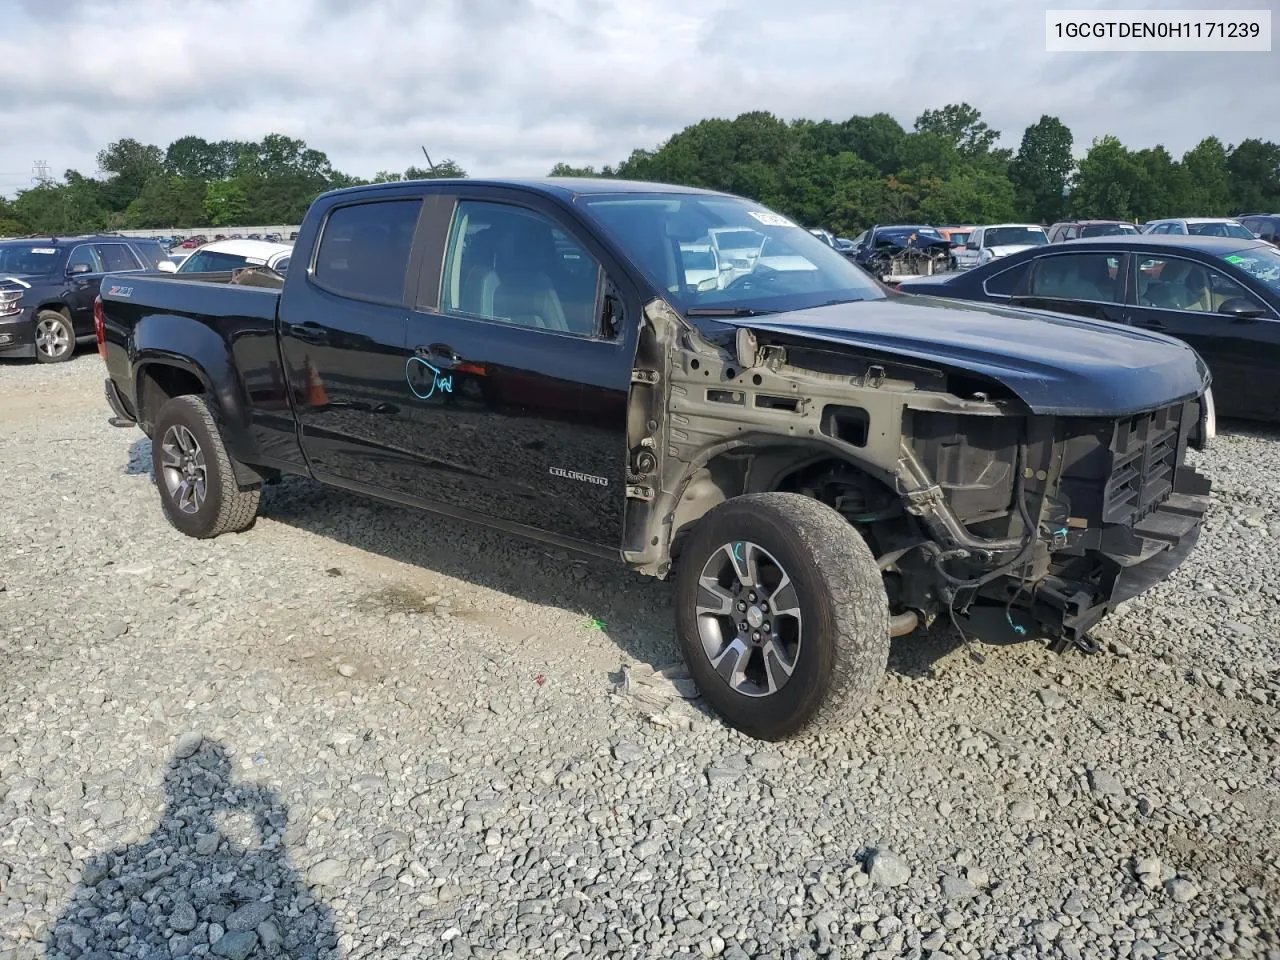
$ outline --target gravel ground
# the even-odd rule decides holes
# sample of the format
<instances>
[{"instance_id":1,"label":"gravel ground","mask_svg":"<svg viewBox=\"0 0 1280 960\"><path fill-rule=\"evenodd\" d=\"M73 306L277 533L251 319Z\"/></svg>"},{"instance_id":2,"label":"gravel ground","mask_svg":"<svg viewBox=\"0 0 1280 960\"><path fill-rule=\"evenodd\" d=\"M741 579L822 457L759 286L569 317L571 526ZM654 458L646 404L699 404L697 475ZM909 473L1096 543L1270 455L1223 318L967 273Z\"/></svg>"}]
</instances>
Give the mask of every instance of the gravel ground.
<instances>
[{"instance_id":1,"label":"gravel ground","mask_svg":"<svg viewBox=\"0 0 1280 960\"><path fill-rule=\"evenodd\" d=\"M675 661L669 586L478 530L291 480L267 491L262 519L249 533L198 543L165 524L149 475L149 446L137 431L109 427L96 355L54 367L0 361L0 958L244 956L354 957L1255 957L1280 958L1280 434L1231 424L1200 462L1216 481L1215 505L1202 543L1178 573L1105 624L1109 653L1054 655L1035 643L987 644L979 665L943 630L896 641L889 674L857 727L782 746L756 744L727 729L652 670Z\"/></svg>"}]
</instances>

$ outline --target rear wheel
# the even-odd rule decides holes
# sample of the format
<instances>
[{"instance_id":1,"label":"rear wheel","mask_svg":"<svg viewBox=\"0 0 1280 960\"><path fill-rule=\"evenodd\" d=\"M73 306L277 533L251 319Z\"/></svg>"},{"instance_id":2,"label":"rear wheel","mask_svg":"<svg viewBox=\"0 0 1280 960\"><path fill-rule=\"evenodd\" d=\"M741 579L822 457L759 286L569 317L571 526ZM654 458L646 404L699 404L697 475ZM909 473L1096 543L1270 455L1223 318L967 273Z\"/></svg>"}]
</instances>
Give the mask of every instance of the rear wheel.
<instances>
[{"instance_id":1,"label":"rear wheel","mask_svg":"<svg viewBox=\"0 0 1280 960\"><path fill-rule=\"evenodd\" d=\"M252 526L257 514L261 493L260 489L242 490L238 486L231 461L219 434L206 400L202 396L186 395L168 400L161 409L152 432L153 473L166 517L174 527L193 538L213 538L223 533L243 531Z\"/></svg>"},{"instance_id":2,"label":"rear wheel","mask_svg":"<svg viewBox=\"0 0 1280 960\"><path fill-rule=\"evenodd\" d=\"M759 739L776 740L796 734L811 724L836 725L855 717L883 674L889 651L888 606L881 575L868 545L835 509L799 494L771 493L737 497L711 511L697 524L683 550L677 576L677 624L684 657L706 700L733 726Z\"/></svg>"},{"instance_id":3,"label":"rear wheel","mask_svg":"<svg viewBox=\"0 0 1280 960\"><path fill-rule=\"evenodd\" d=\"M37 361L45 363L62 362L70 359L74 353L75 345L75 336L72 322L61 312L50 310L44 310L37 313L35 323L35 343Z\"/></svg>"}]
</instances>

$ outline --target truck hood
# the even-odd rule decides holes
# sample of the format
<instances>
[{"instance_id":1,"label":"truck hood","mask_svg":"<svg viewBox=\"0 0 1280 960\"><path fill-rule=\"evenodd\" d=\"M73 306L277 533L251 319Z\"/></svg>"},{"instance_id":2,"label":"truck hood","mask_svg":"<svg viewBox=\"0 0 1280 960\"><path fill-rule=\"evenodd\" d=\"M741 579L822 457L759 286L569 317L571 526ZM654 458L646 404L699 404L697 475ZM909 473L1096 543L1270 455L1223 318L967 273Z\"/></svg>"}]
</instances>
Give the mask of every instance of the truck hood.
<instances>
[{"instance_id":1,"label":"truck hood","mask_svg":"<svg viewBox=\"0 0 1280 960\"><path fill-rule=\"evenodd\" d=\"M1208 384L1208 370L1192 348L1173 338L1106 323L1045 312L895 295L883 300L859 301L725 321L731 325L777 335L839 344L980 375L1006 385L1036 414L1082 416L1124 416L1198 396Z\"/></svg>"}]
</instances>

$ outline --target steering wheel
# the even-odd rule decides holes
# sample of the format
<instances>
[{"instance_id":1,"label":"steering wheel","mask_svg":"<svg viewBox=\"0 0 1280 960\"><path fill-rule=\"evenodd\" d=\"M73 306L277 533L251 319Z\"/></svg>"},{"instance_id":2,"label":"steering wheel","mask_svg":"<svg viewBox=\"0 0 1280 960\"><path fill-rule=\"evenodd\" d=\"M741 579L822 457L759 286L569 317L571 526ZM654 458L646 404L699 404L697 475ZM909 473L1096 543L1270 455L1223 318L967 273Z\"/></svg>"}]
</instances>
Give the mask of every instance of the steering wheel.
<instances>
[{"instance_id":1,"label":"steering wheel","mask_svg":"<svg viewBox=\"0 0 1280 960\"><path fill-rule=\"evenodd\" d=\"M748 290L758 285L762 286L778 279L780 275L780 271L764 265L758 265L750 272L733 280L722 289L727 291L737 289Z\"/></svg>"}]
</instances>

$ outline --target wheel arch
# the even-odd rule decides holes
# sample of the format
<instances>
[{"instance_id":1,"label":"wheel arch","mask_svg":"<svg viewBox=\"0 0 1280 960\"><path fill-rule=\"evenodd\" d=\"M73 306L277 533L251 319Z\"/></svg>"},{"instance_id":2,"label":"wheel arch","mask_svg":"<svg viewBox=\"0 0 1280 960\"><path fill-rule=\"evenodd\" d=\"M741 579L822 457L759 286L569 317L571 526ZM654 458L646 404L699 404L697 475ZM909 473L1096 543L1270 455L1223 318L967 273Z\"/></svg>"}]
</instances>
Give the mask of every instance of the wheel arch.
<instances>
[{"instance_id":1,"label":"wheel arch","mask_svg":"<svg viewBox=\"0 0 1280 960\"><path fill-rule=\"evenodd\" d=\"M73 320L69 306L62 299L54 298L47 301L39 303L33 315L33 320L35 315L41 312L48 311L56 312L61 314L70 322Z\"/></svg>"},{"instance_id":2,"label":"wheel arch","mask_svg":"<svg viewBox=\"0 0 1280 960\"><path fill-rule=\"evenodd\" d=\"M724 501L746 494L789 491L788 481L809 471L827 466L850 468L891 491L895 490L892 476L869 460L858 457L848 445L824 438L793 438L759 434L741 436L710 447L690 465L679 488L666 530L669 531L668 552L673 561L678 557L681 542L705 514Z\"/></svg>"},{"instance_id":3,"label":"wheel arch","mask_svg":"<svg viewBox=\"0 0 1280 960\"><path fill-rule=\"evenodd\" d=\"M230 442L237 431L228 429L226 414L220 403L220 396L207 374L201 367L188 359L171 355L160 355L144 351L135 364L135 393L139 426L148 436L152 435L154 423L163 405L176 397L188 395L199 395L207 398L220 437L227 447L238 484L246 489L259 485L267 478L259 470L242 461Z\"/></svg>"}]
</instances>

